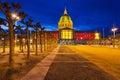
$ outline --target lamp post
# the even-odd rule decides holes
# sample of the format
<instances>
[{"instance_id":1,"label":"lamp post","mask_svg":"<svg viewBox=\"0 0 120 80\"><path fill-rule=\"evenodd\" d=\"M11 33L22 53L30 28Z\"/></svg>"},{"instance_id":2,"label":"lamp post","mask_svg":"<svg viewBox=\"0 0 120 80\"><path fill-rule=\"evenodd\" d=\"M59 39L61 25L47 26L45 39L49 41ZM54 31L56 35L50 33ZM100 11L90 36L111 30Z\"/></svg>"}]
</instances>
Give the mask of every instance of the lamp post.
<instances>
[{"instance_id":1,"label":"lamp post","mask_svg":"<svg viewBox=\"0 0 120 80\"><path fill-rule=\"evenodd\" d=\"M116 31L119 29L115 27L114 27L110 30L113 32L113 47L115 47L115 39Z\"/></svg>"},{"instance_id":2,"label":"lamp post","mask_svg":"<svg viewBox=\"0 0 120 80\"><path fill-rule=\"evenodd\" d=\"M117 30L118 29L114 27L110 30L113 32L113 38L115 38L115 33Z\"/></svg>"}]
</instances>

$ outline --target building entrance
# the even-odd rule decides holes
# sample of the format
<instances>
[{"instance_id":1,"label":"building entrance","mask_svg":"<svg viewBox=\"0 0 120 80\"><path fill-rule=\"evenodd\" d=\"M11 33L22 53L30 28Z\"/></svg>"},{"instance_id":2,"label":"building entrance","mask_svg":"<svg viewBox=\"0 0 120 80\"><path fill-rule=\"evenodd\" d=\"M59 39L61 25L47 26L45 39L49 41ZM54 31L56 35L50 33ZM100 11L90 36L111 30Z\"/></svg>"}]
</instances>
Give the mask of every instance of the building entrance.
<instances>
[{"instance_id":1,"label":"building entrance","mask_svg":"<svg viewBox=\"0 0 120 80\"><path fill-rule=\"evenodd\" d=\"M63 44L74 44L74 40L60 40L60 42L58 43Z\"/></svg>"}]
</instances>

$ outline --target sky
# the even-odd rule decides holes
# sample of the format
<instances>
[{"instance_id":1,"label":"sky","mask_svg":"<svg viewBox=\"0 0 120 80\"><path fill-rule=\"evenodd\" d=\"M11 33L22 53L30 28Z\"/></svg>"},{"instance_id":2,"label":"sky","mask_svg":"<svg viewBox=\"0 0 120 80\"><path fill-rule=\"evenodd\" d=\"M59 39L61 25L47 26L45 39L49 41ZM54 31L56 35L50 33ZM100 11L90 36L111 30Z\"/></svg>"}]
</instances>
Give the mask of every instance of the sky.
<instances>
[{"instance_id":1,"label":"sky","mask_svg":"<svg viewBox=\"0 0 120 80\"><path fill-rule=\"evenodd\" d=\"M33 18L35 22L40 22L42 26L43 26L47 29L45 30L57 30L58 26L58 22L60 18L63 14L63 13L65 6L67 10L69 15L72 19L74 25L74 29L76 30L85 31L98 31L102 32L102 31L104 27L105 34L109 34L112 33L111 30L113 24L115 24L118 29L119 33L120 31L120 4L120 0L3 0L1 1L15 2L19 2L21 5L22 6L21 11L23 11L29 15L29 17ZM0 14L1 16L1 12Z\"/></svg>"}]
</instances>

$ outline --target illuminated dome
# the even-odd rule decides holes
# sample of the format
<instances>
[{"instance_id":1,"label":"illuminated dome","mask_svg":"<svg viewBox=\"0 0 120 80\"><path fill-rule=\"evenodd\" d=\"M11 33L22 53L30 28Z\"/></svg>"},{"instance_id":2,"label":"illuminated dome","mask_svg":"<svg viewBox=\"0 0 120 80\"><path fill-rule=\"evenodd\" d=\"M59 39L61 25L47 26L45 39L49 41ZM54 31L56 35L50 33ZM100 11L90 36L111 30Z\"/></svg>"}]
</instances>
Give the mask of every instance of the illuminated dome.
<instances>
[{"instance_id":1,"label":"illuminated dome","mask_svg":"<svg viewBox=\"0 0 120 80\"><path fill-rule=\"evenodd\" d=\"M58 29L68 28L72 29L73 27L73 23L70 16L67 14L67 12L66 8L65 8L63 16L62 15L58 23Z\"/></svg>"}]
</instances>

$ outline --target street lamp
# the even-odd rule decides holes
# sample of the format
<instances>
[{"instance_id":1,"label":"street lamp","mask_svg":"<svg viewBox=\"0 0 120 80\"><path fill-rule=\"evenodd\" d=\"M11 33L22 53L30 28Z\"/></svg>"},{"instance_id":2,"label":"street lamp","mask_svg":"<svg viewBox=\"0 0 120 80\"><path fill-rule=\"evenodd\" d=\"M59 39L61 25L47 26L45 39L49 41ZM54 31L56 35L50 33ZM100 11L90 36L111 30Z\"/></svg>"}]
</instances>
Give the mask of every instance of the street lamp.
<instances>
[{"instance_id":1,"label":"street lamp","mask_svg":"<svg viewBox=\"0 0 120 80\"><path fill-rule=\"evenodd\" d=\"M16 19L19 20L20 18L21 17L17 16Z\"/></svg>"},{"instance_id":2,"label":"street lamp","mask_svg":"<svg viewBox=\"0 0 120 80\"><path fill-rule=\"evenodd\" d=\"M12 18L16 18L17 15L13 13L12 14Z\"/></svg>"},{"instance_id":3,"label":"street lamp","mask_svg":"<svg viewBox=\"0 0 120 80\"><path fill-rule=\"evenodd\" d=\"M111 30L113 33L113 47L115 47L115 32L119 29L115 27L114 26Z\"/></svg>"},{"instance_id":4,"label":"street lamp","mask_svg":"<svg viewBox=\"0 0 120 80\"><path fill-rule=\"evenodd\" d=\"M16 13L12 13L11 16L13 19L15 25L15 21L17 26L17 20L21 19L20 18Z\"/></svg>"},{"instance_id":5,"label":"street lamp","mask_svg":"<svg viewBox=\"0 0 120 80\"><path fill-rule=\"evenodd\" d=\"M114 26L111 30L113 32L113 36L115 39L115 32L119 29L115 27Z\"/></svg>"},{"instance_id":6,"label":"street lamp","mask_svg":"<svg viewBox=\"0 0 120 80\"><path fill-rule=\"evenodd\" d=\"M18 16L16 15L18 14L13 13L11 15L13 16L11 17L17 20L21 18Z\"/></svg>"}]
</instances>

